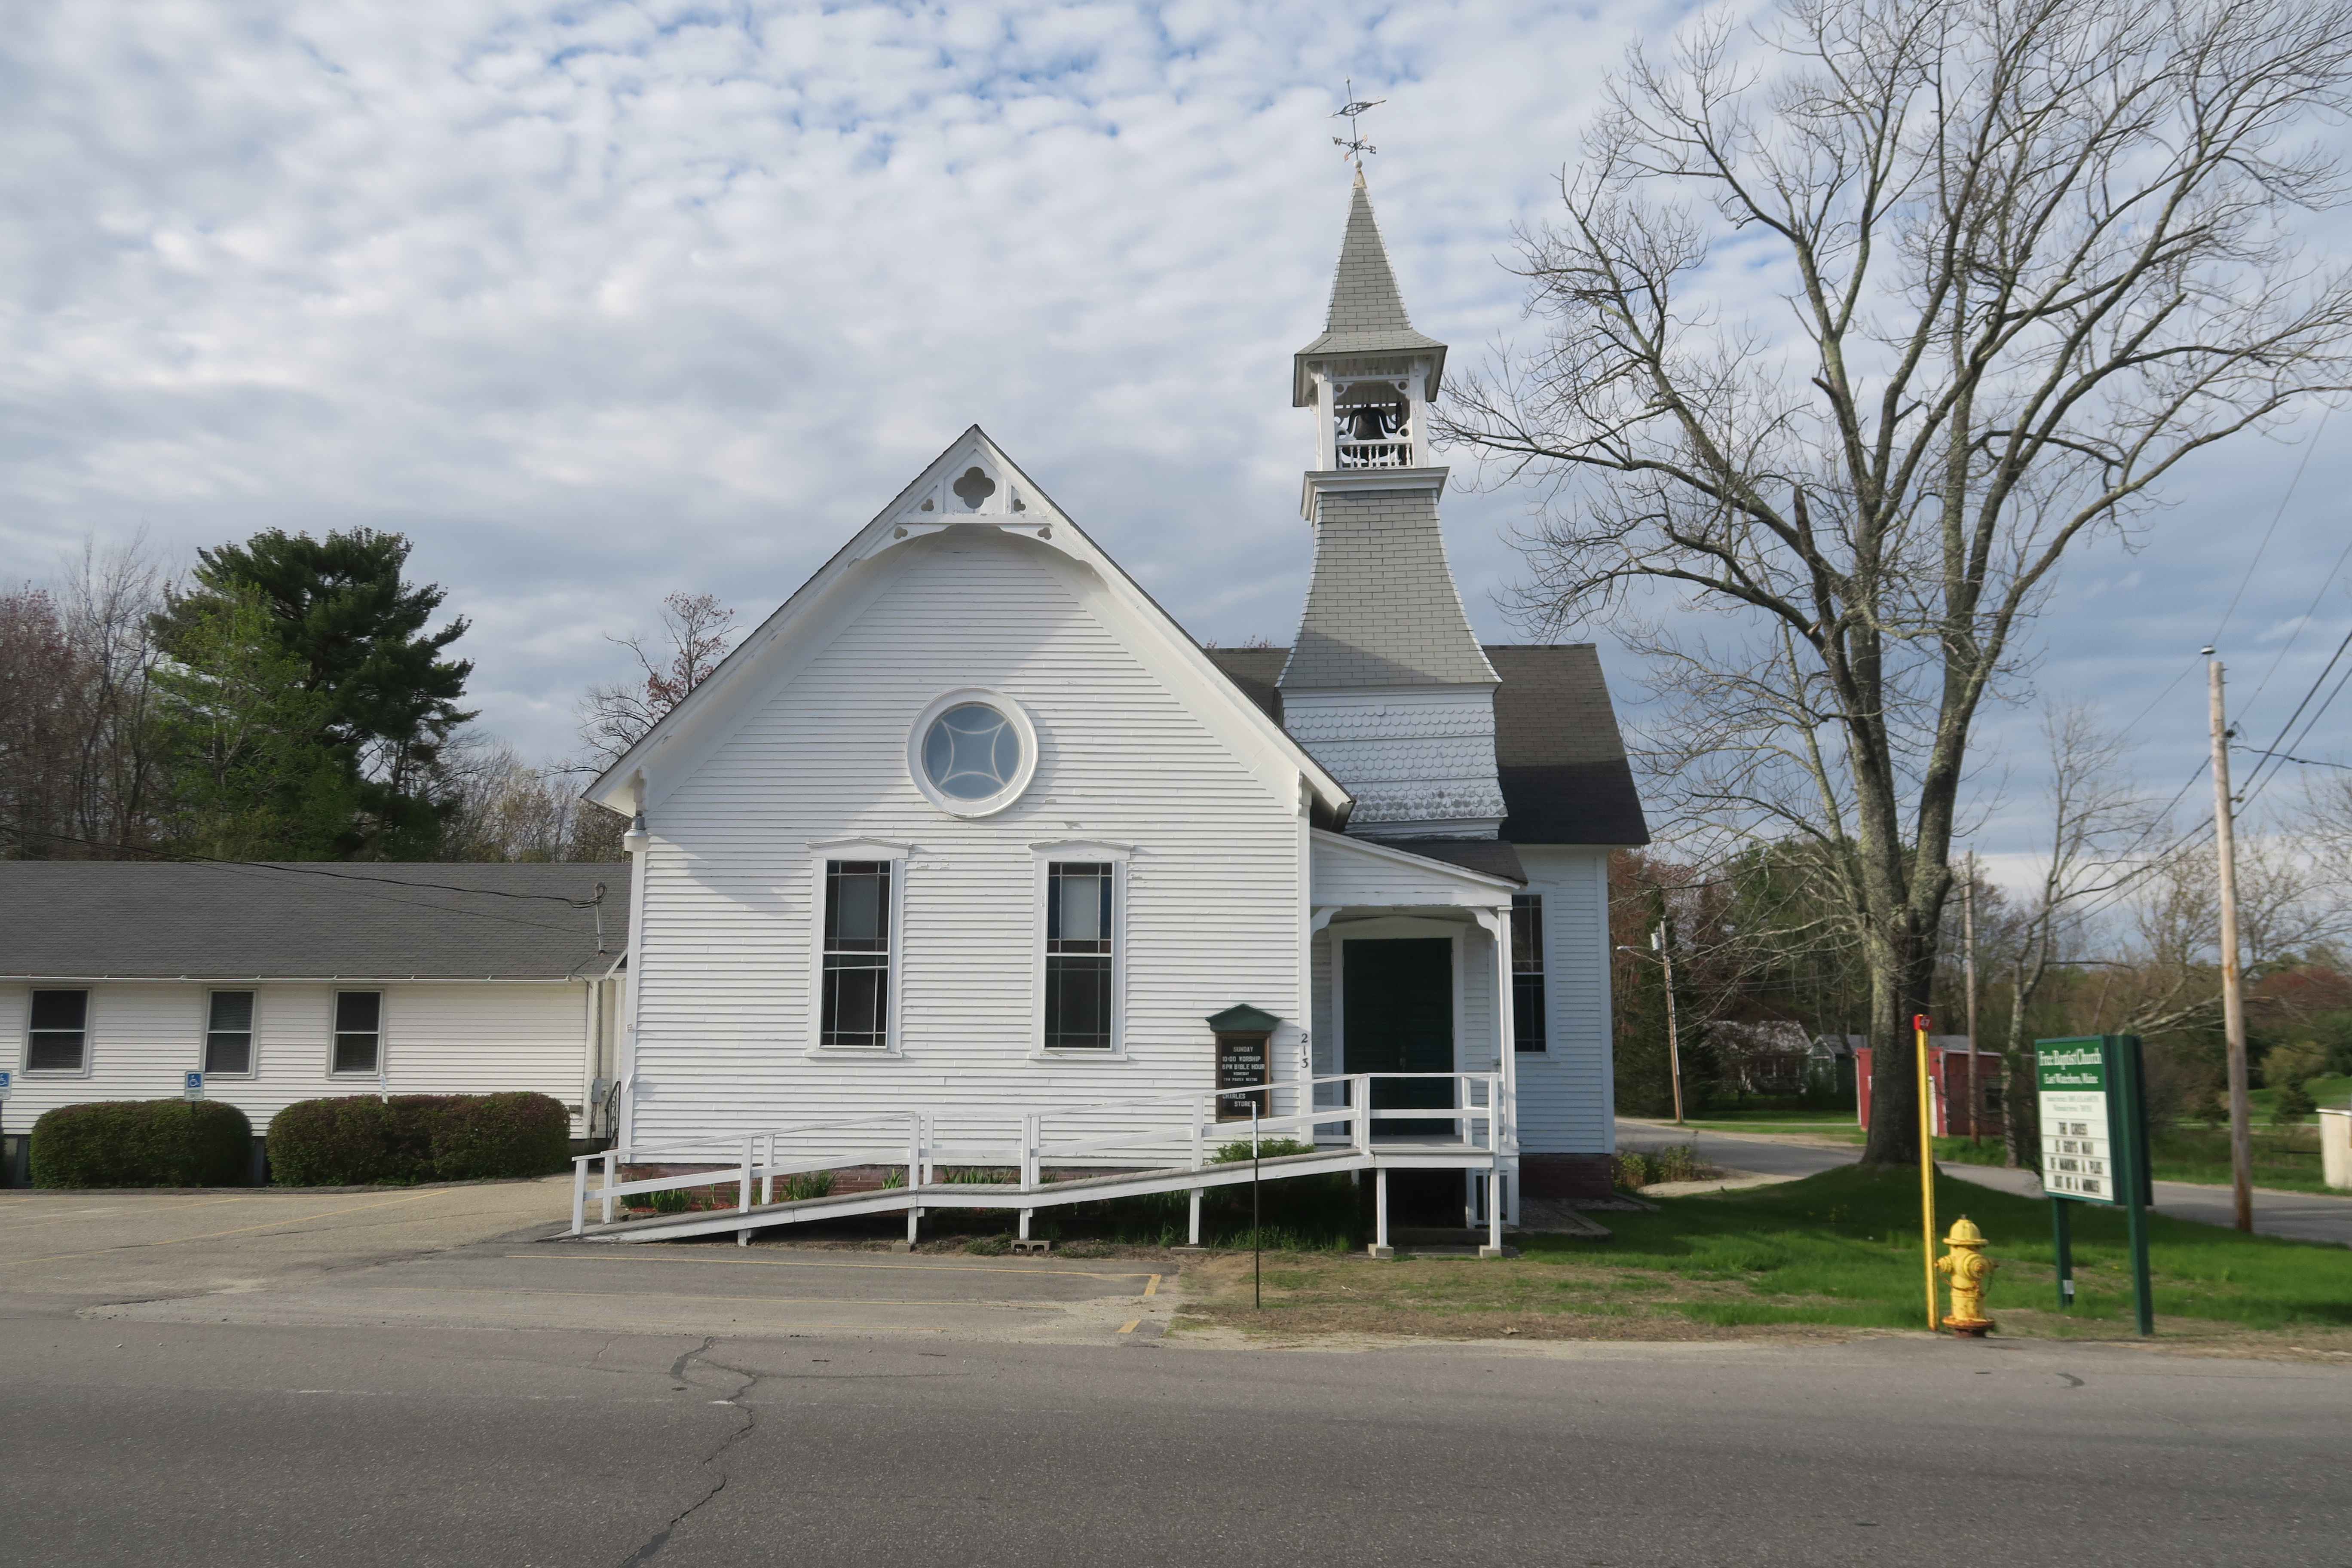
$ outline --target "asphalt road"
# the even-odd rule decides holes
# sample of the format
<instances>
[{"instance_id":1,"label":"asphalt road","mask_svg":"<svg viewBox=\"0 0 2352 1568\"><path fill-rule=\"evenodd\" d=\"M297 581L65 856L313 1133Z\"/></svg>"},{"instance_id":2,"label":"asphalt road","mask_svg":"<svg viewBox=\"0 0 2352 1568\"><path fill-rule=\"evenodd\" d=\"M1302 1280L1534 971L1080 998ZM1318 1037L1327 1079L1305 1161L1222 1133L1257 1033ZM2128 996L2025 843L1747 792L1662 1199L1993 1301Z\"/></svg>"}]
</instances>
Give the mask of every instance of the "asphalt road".
<instances>
[{"instance_id":1,"label":"asphalt road","mask_svg":"<svg viewBox=\"0 0 2352 1568\"><path fill-rule=\"evenodd\" d=\"M2352 1369L2171 1356L2127 1348L1879 1339L1844 1345L1685 1344L1485 1345L1342 1353L1205 1349L1143 1340L1049 1346L816 1334L740 1336L101 1321L57 1316L0 1318L0 1363L10 1370L0 1453L13 1562L202 1568L325 1563L343 1568L1018 1564L1197 1568L1201 1564L2345 1564L2352 1534L2339 1459Z\"/></svg>"},{"instance_id":2,"label":"asphalt road","mask_svg":"<svg viewBox=\"0 0 2352 1568\"><path fill-rule=\"evenodd\" d=\"M1801 1178L1851 1163L1859 1156L1859 1146L1834 1146L1675 1128L1666 1124L1621 1120L1617 1124L1619 1147L1633 1149L1688 1142L1723 1170ZM2352 1246L2352 1197L2258 1190L2254 1195L2254 1229L2262 1234ZM2228 1188L2194 1184L2155 1182L2154 1210L2169 1216L2221 1226L2233 1223L2232 1197ZM2042 1196L2039 1180L2032 1172L1946 1163L1938 1168L1948 1176L2025 1196Z\"/></svg>"}]
</instances>

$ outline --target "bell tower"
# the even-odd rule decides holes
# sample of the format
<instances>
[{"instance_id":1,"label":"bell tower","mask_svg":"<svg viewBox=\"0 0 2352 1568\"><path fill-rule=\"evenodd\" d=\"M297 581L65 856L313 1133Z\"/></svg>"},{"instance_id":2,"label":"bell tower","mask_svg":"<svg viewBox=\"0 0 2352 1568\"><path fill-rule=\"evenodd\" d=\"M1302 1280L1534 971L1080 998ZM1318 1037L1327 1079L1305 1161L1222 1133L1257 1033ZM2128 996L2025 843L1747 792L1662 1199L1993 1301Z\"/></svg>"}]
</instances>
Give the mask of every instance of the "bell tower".
<instances>
[{"instance_id":1,"label":"bell tower","mask_svg":"<svg viewBox=\"0 0 2352 1568\"><path fill-rule=\"evenodd\" d=\"M1357 797L1349 832L1377 837L1495 838L1505 812L1495 762L1493 693L1499 681L1470 626L1445 555L1438 504L1449 470L1432 463L1426 414L1441 380L1447 346L1412 329L1358 165L1325 331L1294 357L1294 405L1315 410L1315 466L1303 476L1302 511L1314 531L1313 574L1299 630L1279 680L1286 727Z\"/></svg>"}]
</instances>

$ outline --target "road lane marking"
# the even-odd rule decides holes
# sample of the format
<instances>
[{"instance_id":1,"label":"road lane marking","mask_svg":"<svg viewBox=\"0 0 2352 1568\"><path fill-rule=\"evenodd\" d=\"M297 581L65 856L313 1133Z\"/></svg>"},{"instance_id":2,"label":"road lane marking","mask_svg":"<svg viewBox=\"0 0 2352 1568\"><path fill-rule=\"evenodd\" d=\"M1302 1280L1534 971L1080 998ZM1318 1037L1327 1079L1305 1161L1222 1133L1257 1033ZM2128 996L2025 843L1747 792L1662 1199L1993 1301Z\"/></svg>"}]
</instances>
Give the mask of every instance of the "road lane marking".
<instances>
[{"instance_id":1,"label":"road lane marking","mask_svg":"<svg viewBox=\"0 0 2352 1568\"><path fill-rule=\"evenodd\" d=\"M1115 1272L1040 1268L1023 1267L940 1264L908 1265L792 1259L640 1256L592 1257L575 1254L502 1254L509 1259L595 1263L704 1264L883 1269L922 1271L980 1271L1106 1279L1147 1279L1150 1282L1144 1293L1153 1295L1162 1276L1141 1270Z\"/></svg>"},{"instance_id":2,"label":"road lane marking","mask_svg":"<svg viewBox=\"0 0 2352 1568\"><path fill-rule=\"evenodd\" d=\"M447 1189L404 1198L302 1215L288 1216L257 1225L159 1241L134 1243L81 1252L26 1258L0 1259L0 1267L79 1258L240 1234L346 1214L415 1202L446 1194Z\"/></svg>"},{"instance_id":3,"label":"road lane marking","mask_svg":"<svg viewBox=\"0 0 2352 1568\"><path fill-rule=\"evenodd\" d=\"M1128 1322L1120 1327L1117 1331L1119 1334L1124 1335L1133 1333L1139 1327L1143 1320L1138 1319Z\"/></svg>"}]
</instances>

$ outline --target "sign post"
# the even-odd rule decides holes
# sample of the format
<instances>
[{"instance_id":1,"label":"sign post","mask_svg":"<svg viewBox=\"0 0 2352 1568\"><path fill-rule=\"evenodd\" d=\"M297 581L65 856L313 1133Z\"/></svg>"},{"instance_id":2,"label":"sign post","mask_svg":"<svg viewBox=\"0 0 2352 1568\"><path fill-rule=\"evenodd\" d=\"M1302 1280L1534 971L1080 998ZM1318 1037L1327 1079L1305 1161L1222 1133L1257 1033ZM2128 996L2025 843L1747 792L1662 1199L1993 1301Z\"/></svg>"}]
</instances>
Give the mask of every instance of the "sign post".
<instances>
[{"instance_id":1,"label":"sign post","mask_svg":"<svg viewBox=\"0 0 2352 1568\"><path fill-rule=\"evenodd\" d=\"M1932 1081L1929 1054L1929 1016L1917 1014L1912 1020L1916 1038L1923 1240L1927 1326L1931 1333L1940 1325L1935 1260L1937 1224L1934 1183Z\"/></svg>"},{"instance_id":2,"label":"sign post","mask_svg":"<svg viewBox=\"0 0 2352 1568\"><path fill-rule=\"evenodd\" d=\"M2137 1331L2142 1336L2153 1333L2152 1292L2147 1253L2147 1210L2151 1195L2140 1039L2130 1035L2036 1041L2036 1068L2044 1188L2052 1202L2060 1310L2070 1308L2074 1298L2069 1203L2091 1204L2126 1210Z\"/></svg>"}]
</instances>

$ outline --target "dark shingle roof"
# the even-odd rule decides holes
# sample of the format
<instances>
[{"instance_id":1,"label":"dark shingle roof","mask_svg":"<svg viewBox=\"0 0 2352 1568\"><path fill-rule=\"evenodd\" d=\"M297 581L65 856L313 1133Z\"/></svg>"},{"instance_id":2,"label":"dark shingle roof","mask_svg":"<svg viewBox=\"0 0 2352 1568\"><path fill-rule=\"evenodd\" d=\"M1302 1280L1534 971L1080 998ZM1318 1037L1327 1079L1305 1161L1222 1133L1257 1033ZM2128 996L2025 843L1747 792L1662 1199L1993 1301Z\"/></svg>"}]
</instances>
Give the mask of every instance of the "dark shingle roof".
<instances>
[{"instance_id":1,"label":"dark shingle roof","mask_svg":"<svg viewBox=\"0 0 2352 1568\"><path fill-rule=\"evenodd\" d=\"M1483 651L1502 680L1495 694L1498 774L1508 814L1500 837L1517 844L1643 845L1650 837L1593 644L1549 646L1487 645ZM1280 722L1281 703L1276 683L1289 653L1284 648L1211 648L1207 655L1250 700Z\"/></svg>"},{"instance_id":2,"label":"dark shingle roof","mask_svg":"<svg viewBox=\"0 0 2352 1568\"><path fill-rule=\"evenodd\" d=\"M509 864L199 864L78 861L0 861L0 975L57 977L257 977L558 976L600 973L625 951L630 867L625 863ZM590 900L599 881L607 888L602 907L606 953L597 956L596 911L562 900Z\"/></svg>"},{"instance_id":3,"label":"dark shingle roof","mask_svg":"<svg viewBox=\"0 0 2352 1568\"><path fill-rule=\"evenodd\" d=\"M1512 843L1505 839L1385 838L1362 834L1364 840L1440 862L1525 884L1528 879Z\"/></svg>"}]
</instances>

